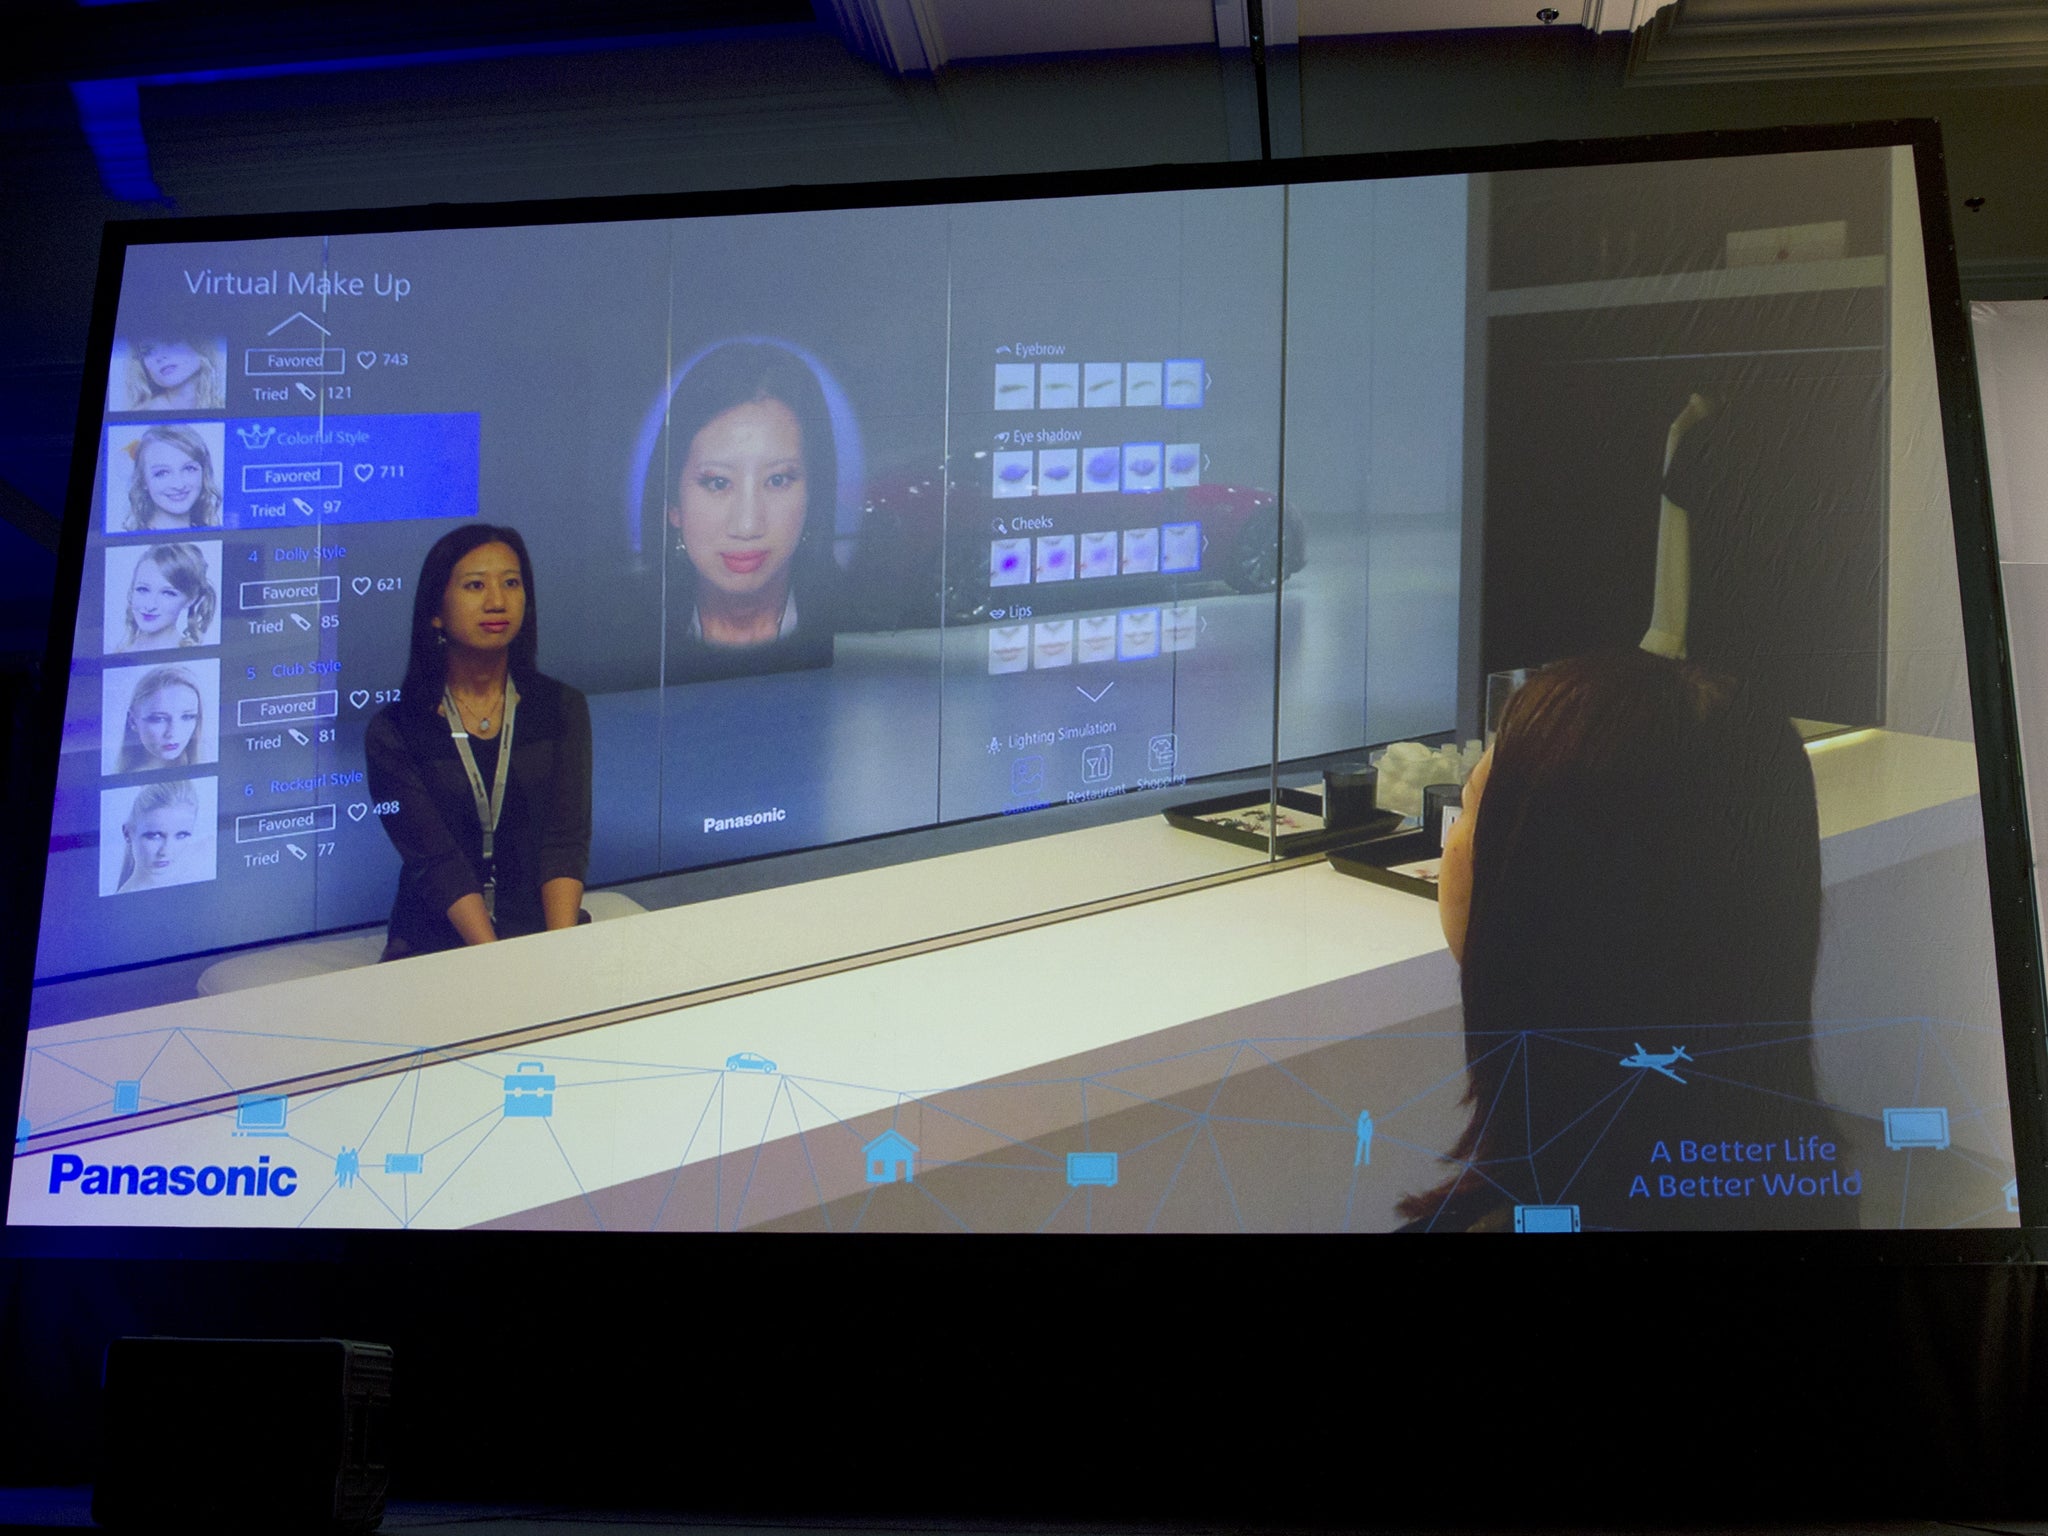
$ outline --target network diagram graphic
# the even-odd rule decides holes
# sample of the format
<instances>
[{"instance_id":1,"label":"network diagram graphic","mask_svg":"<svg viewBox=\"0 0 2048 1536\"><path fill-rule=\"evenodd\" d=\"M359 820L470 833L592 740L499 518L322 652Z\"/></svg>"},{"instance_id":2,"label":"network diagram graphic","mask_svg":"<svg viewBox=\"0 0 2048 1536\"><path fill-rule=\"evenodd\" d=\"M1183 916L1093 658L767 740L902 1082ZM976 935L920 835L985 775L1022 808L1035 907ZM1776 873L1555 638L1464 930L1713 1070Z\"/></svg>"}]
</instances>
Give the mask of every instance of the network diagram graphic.
<instances>
[{"instance_id":1,"label":"network diagram graphic","mask_svg":"<svg viewBox=\"0 0 2048 1536\"><path fill-rule=\"evenodd\" d=\"M1692 1029L1681 1039L1635 1038L1641 1031L1523 1031L1471 1036L1459 1028L1240 1039L1088 1070L1058 1070L961 1085L892 1085L807 1074L731 1040L708 1049L674 1029L675 1054L610 1049L605 1032L502 1051L389 1050L386 1072L306 1093L240 1092L231 1109L173 1128L217 1147L217 1161L292 1158L299 1177L290 1220L307 1227L498 1226L619 1230L1304 1231L1467 1230L1474 1210L1499 1218L1489 1229L1552 1234L1603 1229L1831 1225L1938 1227L2012 1223L2016 1204L1997 1030L1934 1018ZM182 1027L30 1047L25 1105L43 1107L41 1123L19 1122L18 1138L237 1089L209 1060L209 1031ZM1821 1058L1832 1101L1786 1091L1800 1052ZM72 1158L135 1161L117 1138L79 1143ZM205 1215L224 1225L255 1220L254 1206L218 1202ZM1469 1096L1475 1076L1496 1085L1484 1103ZM23 1164L54 1167L42 1150Z\"/></svg>"}]
</instances>

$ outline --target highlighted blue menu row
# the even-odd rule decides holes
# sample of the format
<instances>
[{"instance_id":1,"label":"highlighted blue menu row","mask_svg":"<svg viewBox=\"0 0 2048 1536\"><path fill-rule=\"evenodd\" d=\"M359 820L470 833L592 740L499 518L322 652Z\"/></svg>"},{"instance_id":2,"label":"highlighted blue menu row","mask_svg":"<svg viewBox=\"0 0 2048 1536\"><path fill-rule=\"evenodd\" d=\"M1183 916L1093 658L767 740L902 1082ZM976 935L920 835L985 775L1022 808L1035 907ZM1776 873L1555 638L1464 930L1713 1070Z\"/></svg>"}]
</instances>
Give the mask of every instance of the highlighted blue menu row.
<instances>
[{"instance_id":1,"label":"highlighted blue menu row","mask_svg":"<svg viewBox=\"0 0 2048 1536\"><path fill-rule=\"evenodd\" d=\"M225 446L228 462L226 510L230 526L252 528L470 517L478 511L480 417L475 412L247 419L228 421Z\"/></svg>"}]
</instances>

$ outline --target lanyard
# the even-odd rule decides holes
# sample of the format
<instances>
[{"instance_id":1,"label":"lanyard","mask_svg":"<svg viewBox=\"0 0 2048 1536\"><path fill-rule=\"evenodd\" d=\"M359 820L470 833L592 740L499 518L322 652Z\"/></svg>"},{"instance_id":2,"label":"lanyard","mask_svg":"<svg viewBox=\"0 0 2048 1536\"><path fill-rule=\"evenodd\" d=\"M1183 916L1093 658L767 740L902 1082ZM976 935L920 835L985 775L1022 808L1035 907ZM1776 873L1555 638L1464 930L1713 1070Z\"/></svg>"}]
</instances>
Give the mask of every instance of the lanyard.
<instances>
[{"instance_id":1,"label":"lanyard","mask_svg":"<svg viewBox=\"0 0 2048 1536\"><path fill-rule=\"evenodd\" d=\"M485 868L482 894L488 916L495 921L495 885L494 852L495 831L503 808L512 752L519 693L508 671L506 680L503 723L498 745L499 751L492 790L487 796L460 711L451 694L444 687L444 705L454 744L471 787L482 834L481 850Z\"/></svg>"}]
</instances>

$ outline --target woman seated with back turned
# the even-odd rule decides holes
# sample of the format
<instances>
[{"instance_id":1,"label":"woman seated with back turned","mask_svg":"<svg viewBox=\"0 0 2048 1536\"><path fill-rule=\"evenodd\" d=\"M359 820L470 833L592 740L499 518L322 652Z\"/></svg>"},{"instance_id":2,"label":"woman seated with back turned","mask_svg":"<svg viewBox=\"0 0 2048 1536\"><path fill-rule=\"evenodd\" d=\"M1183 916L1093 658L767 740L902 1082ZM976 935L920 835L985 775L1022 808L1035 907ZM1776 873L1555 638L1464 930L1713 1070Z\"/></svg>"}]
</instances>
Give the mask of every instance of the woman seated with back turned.
<instances>
[{"instance_id":1,"label":"woman seated with back turned","mask_svg":"<svg viewBox=\"0 0 2048 1536\"><path fill-rule=\"evenodd\" d=\"M1461 973L1472 1120L1446 1157L1456 1170L1444 1185L1400 1202L1411 1231L1513 1230L1516 1204L1576 1204L1585 1228L1807 1227L1856 1225L1853 1197L1773 1198L1761 1176L1810 1171L1787 1160L1786 1138L1846 1146L1835 1116L1816 1098L1811 1018L1821 896L1817 806L1811 766L1789 719L1770 714L1741 683L1700 666L1631 650L1545 666L1511 700L1495 742L1473 773L1445 849L1439 888L1441 925ZM1768 1146L1772 1160L1751 1162L1748 1150Z\"/></svg>"},{"instance_id":2,"label":"woman seated with back turned","mask_svg":"<svg viewBox=\"0 0 2048 1536\"><path fill-rule=\"evenodd\" d=\"M581 693L538 672L537 602L530 559L517 531L475 523L446 534L427 554L415 592L410 661L399 701L379 711L366 734L369 783L385 828L404 861L391 917L385 960L574 925L579 916L591 834L591 737L588 707Z\"/></svg>"}]
</instances>

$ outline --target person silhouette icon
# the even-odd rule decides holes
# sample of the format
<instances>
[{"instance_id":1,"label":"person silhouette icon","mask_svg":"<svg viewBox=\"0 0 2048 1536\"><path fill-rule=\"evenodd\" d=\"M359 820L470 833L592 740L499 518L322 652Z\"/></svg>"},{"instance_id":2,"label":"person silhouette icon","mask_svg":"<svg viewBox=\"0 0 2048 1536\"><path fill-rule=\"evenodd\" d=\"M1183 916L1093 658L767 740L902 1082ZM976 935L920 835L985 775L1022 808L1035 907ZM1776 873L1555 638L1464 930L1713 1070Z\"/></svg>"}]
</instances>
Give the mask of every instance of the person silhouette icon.
<instances>
[{"instance_id":1,"label":"person silhouette icon","mask_svg":"<svg viewBox=\"0 0 2048 1536\"><path fill-rule=\"evenodd\" d=\"M338 1154L335 1161L335 1174L338 1186L344 1189L351 1187L359 1172L359 1150L345 1147Z\"/></svg>"},{"instance_id":2,"label":"person silhouette icon","mask_svg":"<svg viewBox=\"0 0 2048 1536\"><path fill-rule=\"evenodd\" d=\"M1374 1130L1373 1119L1368 1110L1361 1110L1356 1121L1356 1142L1354 1158L1354 1166L1369 1165L1371 1160L1371 1146Z\"/></svg>"}]
</instances>

